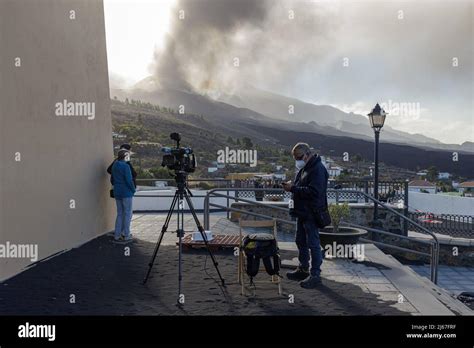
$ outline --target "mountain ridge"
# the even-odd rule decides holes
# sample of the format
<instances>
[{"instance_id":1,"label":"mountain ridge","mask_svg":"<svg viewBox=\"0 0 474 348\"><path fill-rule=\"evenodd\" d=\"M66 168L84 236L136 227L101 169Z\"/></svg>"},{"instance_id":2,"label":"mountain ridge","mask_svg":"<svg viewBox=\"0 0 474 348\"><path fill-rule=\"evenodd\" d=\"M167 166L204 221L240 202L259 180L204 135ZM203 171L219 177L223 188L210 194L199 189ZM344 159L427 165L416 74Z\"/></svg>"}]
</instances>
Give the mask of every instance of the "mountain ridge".
<instances>
[{"instance_id":1,"label":"mountain ridge","mask_svg":"<svg viewBox=\"0 0 474 348\"><path fill-rule=\"evenodd\" d=\"M137 99L176 109L184 108L183 112L205 115L218 122L227 122L231 124L235 124L243 120L252 120L257 123L263 123L272 127L280 127L290 130L308 130L318 133L339 136L346 136L358 139L369 140L373 139L373 131L368 125L367 117L352 113L347 113L332 106L311 104L292 97L287 97L271 92L249 87L231 95L223 94L218 95L213 98L207 95L198 93L189 90L161 87L152 76L140 81L130 88L126 89L111 89L110 93L112 97ZM440 143L438 140L429 138L423 135L411 134L392 129L388 124L382 130L381 141L397 144L404 144L422 148L427 148L451 151L474 152L474 144L466 142L461 145ZM293 113L288 113L289 105L293 105Z\"/></svg>"}]
</instances>

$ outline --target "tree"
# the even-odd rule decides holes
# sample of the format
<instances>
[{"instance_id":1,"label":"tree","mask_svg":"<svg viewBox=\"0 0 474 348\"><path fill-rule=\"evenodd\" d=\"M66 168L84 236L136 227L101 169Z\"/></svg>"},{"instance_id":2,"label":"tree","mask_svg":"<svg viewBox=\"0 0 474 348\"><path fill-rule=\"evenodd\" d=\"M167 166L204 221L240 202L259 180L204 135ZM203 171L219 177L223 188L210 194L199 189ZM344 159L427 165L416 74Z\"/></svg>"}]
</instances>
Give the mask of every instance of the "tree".
<instances>
[{"instance_id":1,"label":"tree","mask_svg":"<svg viewBox=\"0 0 474 348\"><path fill-rule=\"evenodd\" d=\"M169 172L169 170L164 167L154 167L156 168L151 168L149 171L153 174L154 178L161 179L168 179L172 178L172 177Z\"/></svg>"},{"instance_id":2,"label":"tree","mask_svg":"<svg viewBox=\"0 0 474 348\"><path fill-rule=\"evenodd\" d=\"M253 147L253 144L250 138L246 137L245 136L242 140L244 148L249 149Z\"/></svg>"},{"instance_id":3,"label":"tree","mask_svg":"<svg viewBox=\"0 0 474 348\"><path fill-rule=\"evenodd\" d=\"M359 154L357 154L353 156L352 159L353 162L356 163L357 167L357 170L359 170L359 164L362 160L362 156Z\"/></svg>"},{"instance_id":4,"label":"tree","mask_svg":"<svg viewBox=\"0 0 474 348\"><path fill-rule=\"evenodd\" d=\"M428 181L433 182L437 180L439 172L437 168L434 166L430 166L427 171L427 175L426 176Z\"/></svg>"},{"instance_id":5,"label":"tree","mask_svg":"<svg viewBox=\"0 0 474 348\"><path fill-rule=\"evenodd\" d=\"M230 136L228 136L227 142L231 144L235 143L234 142L232 137Z\"/></svg>"}]
</instances>

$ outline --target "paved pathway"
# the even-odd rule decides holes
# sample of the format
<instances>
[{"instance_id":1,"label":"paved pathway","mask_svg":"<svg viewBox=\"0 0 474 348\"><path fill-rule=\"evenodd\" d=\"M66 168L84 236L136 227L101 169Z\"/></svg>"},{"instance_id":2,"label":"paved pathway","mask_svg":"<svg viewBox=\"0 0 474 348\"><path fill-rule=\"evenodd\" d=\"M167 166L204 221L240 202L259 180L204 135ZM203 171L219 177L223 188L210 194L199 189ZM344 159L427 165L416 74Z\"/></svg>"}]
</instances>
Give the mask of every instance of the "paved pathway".
<instances>
[{"instance_id":1,"label":"paved pathway","mask_svg":"<svg viewBox=\"0 0 474 348\"><path fill-rule=\"evenodd\" d=\"M466 267L461 267L440 265L438 272L438 285L452 293L452 294L457 296L462 292L474 292L474 268ZM409 265L412 269L420 275L430 279L430 265Z\"/></svg>"},{"instance_id":2,"label":"paved pathway","mask_svg":"<svg viewBox=\"0 0 474 348\"><path fill-rule=\"evenodd\" d=\"M102 236L82 246L45 261L5 282L0 285L0 314L37 314L122 315L350 315L415 315L426 314L423 308L435 308L453 314L433 297L420 305L419 297L428 298L421 288L420 297L406 292L406 276L391 281L387 275L397 273L403 266L393 263L378 249L371 245L372 256L361 262L355 262L345 259L325 259L322 269L323 286L310 290L301 289L298 283L283 279L283 296L278 296L276 286L272 284L257 286L256 296L242 296L236 278L236 257L231 253L221 252L216 255L220 269L228 285L224 291L216 282L217 275L206 253L202 251L186 252L183 256L183 290L186 296L185 309L180 309L175 306L177 294L177 274L176 223L173 219L163 241L162 247L148 283L143 286L142 280L165 218L165 214L138 214L133 217L132 230L136 241L126 245L114 243L109 236ZM211 230L215 233L238 234L239 227L225 218L225 214L211 214ZM281 242L281 257L289 263L297 256L293 243ZM185 232L191 232L196 229L191 215L185 214ZM265 279L263 271L258 277ZM292 294L295 302L289 301Z\"/></svg>"}]
</instances>

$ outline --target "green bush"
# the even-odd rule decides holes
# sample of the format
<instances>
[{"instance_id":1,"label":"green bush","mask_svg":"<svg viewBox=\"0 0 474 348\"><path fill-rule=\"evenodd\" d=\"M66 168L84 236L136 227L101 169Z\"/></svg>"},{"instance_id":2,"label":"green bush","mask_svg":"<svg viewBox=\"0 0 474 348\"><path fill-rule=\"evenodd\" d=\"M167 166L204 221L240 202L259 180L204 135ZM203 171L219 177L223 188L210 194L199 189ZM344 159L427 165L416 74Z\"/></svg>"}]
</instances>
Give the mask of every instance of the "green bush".
<instances>
[{"instance_id":1,"label":"green bush","mask_svg":"<svg viewBox=\"0 0 474 348\"><path fill-rule=\"evenodd\" d=\"M349 203L345 202L342 204L330 204L328 208L331 217L333 229L336 234L339 230L339 227L341 219L346 218L348 218L350 213L350 209L348 204Z\"/></svg>"}]
</instances>

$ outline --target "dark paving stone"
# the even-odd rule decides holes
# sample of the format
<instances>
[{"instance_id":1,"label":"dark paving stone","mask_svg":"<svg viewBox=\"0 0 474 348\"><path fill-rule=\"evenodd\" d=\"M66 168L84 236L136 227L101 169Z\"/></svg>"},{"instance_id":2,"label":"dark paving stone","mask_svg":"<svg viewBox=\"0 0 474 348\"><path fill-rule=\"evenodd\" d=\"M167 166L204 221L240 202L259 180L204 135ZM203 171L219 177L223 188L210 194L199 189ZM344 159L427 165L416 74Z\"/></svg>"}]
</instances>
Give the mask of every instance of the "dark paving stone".
<instances>
[{"instance_id":1,"label":"dark paving stone","mask_svg":"<svg viewBox=\"0 0 474 348\"><path fill-rule=\"evenodd\" d=\"M257 284L256 297L240 296L240 286L237 282L237 260L233 253L216 253L220 271L226 280L227 288L222 290L217 281L217 274L205 251L192 251L183 254L183 291L186 302L183 309L176 306L178 278L178 252L174 246L162 246L148 283L143 286L142 281L155 244L138 239L130 245L113 244L108 237L103 236L73 250L41 263L0 285L0 314L7 315L230 315L405 315L409 314L389 306L396 303L392 301L383 302L374 294L364 292L356 285L323 279L324 285L314 290L304 290L295 282L283 279L283 296L278 296L276 284ZM297 253L282 251L282 258L293 258ZM259 280L269 278L263 271L256 276ZM288 294L294 294L295 303L289 304ZM76 304L69 303L71 293L75 295ZM124 256L124 249L130 247L130 256Z\"/></svg>"}]
</instances>

